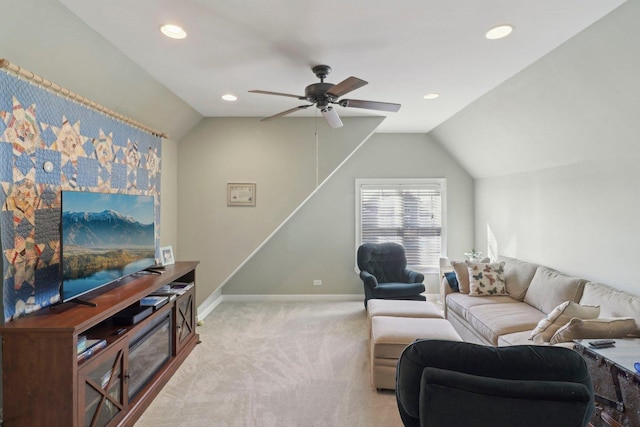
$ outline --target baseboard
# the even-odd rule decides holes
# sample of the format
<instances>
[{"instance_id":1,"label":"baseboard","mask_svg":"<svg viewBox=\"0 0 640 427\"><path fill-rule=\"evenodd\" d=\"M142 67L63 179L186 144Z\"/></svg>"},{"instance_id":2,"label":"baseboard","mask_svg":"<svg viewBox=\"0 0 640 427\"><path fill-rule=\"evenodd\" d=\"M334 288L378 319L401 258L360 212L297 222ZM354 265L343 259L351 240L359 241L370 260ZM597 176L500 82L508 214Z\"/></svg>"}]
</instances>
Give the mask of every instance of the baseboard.
<instances>
[{"instance_id":1,"label":"baseboard","mask_svg":"<svg viewBox=\"0 0 640 427\"><path fill-rule=\"evenodd\" d=\"M364 296L357 294L323 294L319 295L301 294L296 294L292 295L288 294L276 294L272 295L222 295L224 301L242 301L252 302L269 301L357 301L361 300L364 301Z\"/></svg>"},{"instance_id":2,"label":"baseboard","mask_svg":"<svg viewBox=\"0 0 640 427\"><path fill-rule=\"evenodd\" d=\"M202 320L208 316L222 301L249 302L276 301L297 301L301 302L308 301L364 301L364 296L360 294L328 294L316 295L298 294L292 295L286 294L264 295L222 295L220 289L208 297L198 308L198 320Z\"/></svg>"},{"instance_id":3,"label":"baseboard","mask_svg":"<svg viewBox=\"0 0 640 427\"><path fill-rule=\"evenodd\" d=\"M205 318L223 301L222 296L222 292L220 288L219 288L208 297L197 309L197 316L198 322L202 321Z\"/></svg>"}]
</instances>

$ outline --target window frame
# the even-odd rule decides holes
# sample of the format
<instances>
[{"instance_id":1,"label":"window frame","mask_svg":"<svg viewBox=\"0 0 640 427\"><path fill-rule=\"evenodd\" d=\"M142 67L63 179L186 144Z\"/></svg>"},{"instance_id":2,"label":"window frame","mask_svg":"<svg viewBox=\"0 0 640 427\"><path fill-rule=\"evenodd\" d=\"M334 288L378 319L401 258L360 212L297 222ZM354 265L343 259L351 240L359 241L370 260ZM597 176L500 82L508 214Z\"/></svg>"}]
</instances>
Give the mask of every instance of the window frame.
<instances>
[{"instance_id":1,"label":"window frame","mask_svg":"<svg viewBox=\"0 0 640 427\"><path fill-rule=\"evenodd\" d=\"M382 186L432 186L436 185L440 187L441 207L441 229L440 238L441 242L440 257L447 257L447 215L446 178L355 178L355 248L356 254L358 248L362 243L362 190L363 186L373 186L377 185ZM421 267L419 266L407 265L407 268L429 274L435 273L439 273L439 261L432 266ZM359 273L356 258L355 272Z\"/></svg>"}]
</instances>

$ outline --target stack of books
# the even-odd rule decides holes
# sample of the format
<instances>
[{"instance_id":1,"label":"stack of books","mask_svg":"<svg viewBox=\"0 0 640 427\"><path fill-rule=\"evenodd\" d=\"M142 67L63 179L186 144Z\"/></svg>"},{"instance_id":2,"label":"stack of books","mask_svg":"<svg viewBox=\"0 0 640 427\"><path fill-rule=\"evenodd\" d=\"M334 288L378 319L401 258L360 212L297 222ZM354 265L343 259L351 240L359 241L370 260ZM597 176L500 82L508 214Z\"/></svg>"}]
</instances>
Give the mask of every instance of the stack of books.
<instances>
[{"instance_id":1,"label":"stack of books","mask_svg":"<svg viewBox=\"0 0 640 427\"><path fill-rule=\"evenodd\" d=\"M171 292L181 295L185 293L194 286L193 282L189 283L179 282L174 282L170 285L171 287Z\"/></svg>"},{"instance_id":2,"label":"stack of books","mask_svg":"<svg viewBox=\"0 0 640 427\"><path fill-rule=\"evenodd\" d=\"M171 284L165 285L161 288L154 292L149 295L152 296L165 296L169 297L169 300L174 300L176 297L184 294L195 285L193 282L188 283L182 282L172 282Z\"/></svg>"},{"instance_id":3,"label":"stack of books","mask_svg":"<svg viewBox=\"0 0 640 427\"><path fill-rule=\"evenodd\" d=\"M144 297L140 301L140 306L147 306L152 307L154 311L168 303L169 299L168 295L152 295L154 294Z\"/></svg>"},{"instance_id":4,"label":"stack of books","mask_svg":"<svg viewBox=\"0 0 640 427\"><path fill-rule=\"evenodd\" d=\"M78 337L78 342L77 361L80 362L86 360L92 356L101 349L105 348L107 344L106 340L102 339L88 339L84 336L82 336L82 346L81 343L81 337Z\"/></svg>"},{"instance_id":5,"label":"stack of books","mask_svg":"<svg viewBox=\"0 0 640 427\"><path fill-rule=\"evenodd\" d=\"M79 335L77 341L77 354L79 354L85 350L86 349L87 339L86 335Z\"/></svg>"}]
</instances>

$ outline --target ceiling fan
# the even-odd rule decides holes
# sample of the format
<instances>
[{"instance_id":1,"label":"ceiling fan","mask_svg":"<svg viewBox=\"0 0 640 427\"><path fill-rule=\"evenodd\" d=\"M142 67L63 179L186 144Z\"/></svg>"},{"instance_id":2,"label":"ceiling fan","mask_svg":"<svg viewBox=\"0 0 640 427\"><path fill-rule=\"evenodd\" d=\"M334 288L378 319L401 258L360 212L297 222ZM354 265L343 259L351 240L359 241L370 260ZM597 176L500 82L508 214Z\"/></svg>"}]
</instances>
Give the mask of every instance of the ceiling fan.
<instances>
[{"instance_id":1,"label":"ceiling fan","mask_svg":"<svg viewBox=\"0 0 640 427\"><path fill-rule=\"evenodd\" d=\"M324 80L331 71L331 67L324 65L317 65L312 68L313 73L320 79L320 83L315 83L311 84L306 87L304 96L276 92L257 90L251 90L248 92L263 94L292 97L301 100L305 100L311 104L302 105L262 119L260 121L267 121L281 117L302 109L305 109L314 105L319 109L327 122L330 128L335 129L343 126L343 124L334 108L329 104L335 104L344 107L351 107L392 112L396 112L401 108L401 104L383 102L349 99L337 99L344 95L369 83L368 82L352 76L337 84L325 83Z\"/></svg>"}]
</instances>

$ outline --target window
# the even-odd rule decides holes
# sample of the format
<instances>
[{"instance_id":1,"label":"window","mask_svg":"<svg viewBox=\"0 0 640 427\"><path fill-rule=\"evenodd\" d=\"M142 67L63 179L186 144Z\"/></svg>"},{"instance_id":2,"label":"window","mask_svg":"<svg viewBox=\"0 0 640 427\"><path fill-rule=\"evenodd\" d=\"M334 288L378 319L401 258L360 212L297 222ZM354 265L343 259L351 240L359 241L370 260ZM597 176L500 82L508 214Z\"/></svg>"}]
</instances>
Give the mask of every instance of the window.
<instances>
[{"instance_id":1,"label":"window","mask_svg":"<svg viewBox=\"0 0 640 427\"><path fill-rule=\"evenodd\" d=\"M356 247L363 243L395 242L404 245L407 257L407 263L410 268L426 272L438 271L439 265L439 258L445 254L446 231L445 220L445 179L356 179Z\"/></svg>"}]
</instances>

